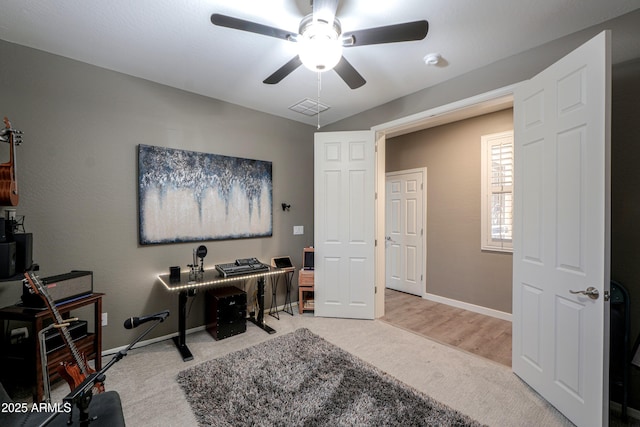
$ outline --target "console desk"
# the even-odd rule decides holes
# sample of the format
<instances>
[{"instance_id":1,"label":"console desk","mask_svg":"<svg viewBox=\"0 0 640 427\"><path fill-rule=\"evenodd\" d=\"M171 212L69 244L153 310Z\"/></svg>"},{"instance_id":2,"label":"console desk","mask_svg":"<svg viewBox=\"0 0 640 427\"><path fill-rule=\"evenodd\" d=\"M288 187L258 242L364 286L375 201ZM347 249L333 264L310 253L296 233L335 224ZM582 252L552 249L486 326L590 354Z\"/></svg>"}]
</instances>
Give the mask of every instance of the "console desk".
<instances>
[{"instance_id":1,"label":"console desk","mask_svg":"<svg viewBox=\"0 0 640 427\"><path fill-rule=\"evenodd\" d=\"M194 296L197 289L205 289L217 287L228 286L234 282L243 281L251 279L257 279L257 296L259 309L255 317L252 316L247 319L258 327L271 334L277 331L265 324L264 319L264 300L265 278L271 276L282 274L286 273L286 269L279 269L275 267L270 267L268 271L256 272L230 277L224 277L215 269L206 270L195 280L190 280L190 271L185 271L181 272L179 281L172 282L170 279L170 274L163 274L158 276L160 281L168 291L178 293L179 303L178 336L173 338L175 344L185 362L193 359L193 356L186 344L186 339L187 301L189 296Z\"/></svg>"}]
</instances>

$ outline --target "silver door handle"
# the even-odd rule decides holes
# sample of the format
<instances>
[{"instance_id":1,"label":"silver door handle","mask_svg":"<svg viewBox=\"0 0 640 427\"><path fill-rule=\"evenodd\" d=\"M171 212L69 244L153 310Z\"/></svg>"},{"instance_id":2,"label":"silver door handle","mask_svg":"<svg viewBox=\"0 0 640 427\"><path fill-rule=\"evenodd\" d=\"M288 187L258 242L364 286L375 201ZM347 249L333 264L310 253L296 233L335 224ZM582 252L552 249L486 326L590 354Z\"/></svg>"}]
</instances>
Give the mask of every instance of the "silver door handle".
<instances>
[{"instance_id":1,"label":"silver door handle","mask_svg":"<svg viewBox=\"0 0 640 427\"><path fill-rule=\"evenodd\" d=\"M588 287L586 290L578 291L568 290L572 294L580 294L588 296L590 298L595 300L599 298L599 292L596 288L592 287Z\"/></svg>"}]
</instances>

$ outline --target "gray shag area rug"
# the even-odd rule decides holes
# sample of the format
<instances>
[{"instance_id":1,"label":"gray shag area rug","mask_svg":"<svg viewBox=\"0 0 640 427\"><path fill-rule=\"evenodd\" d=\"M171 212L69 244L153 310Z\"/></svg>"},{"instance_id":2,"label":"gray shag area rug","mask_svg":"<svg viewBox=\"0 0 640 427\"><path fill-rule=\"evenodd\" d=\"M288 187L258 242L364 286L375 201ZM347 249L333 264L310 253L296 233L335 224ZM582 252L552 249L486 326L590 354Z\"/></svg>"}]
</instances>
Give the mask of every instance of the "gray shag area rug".
<instances>
[{"instance_id":1,"label":"gray shag area rug","mask_svg":"<svg viewBox=\"0 0 640 427\"><path fill-rule=\"evenodd\" d=\"M417 391L305 329L299 329L294 332L192 367L179 373L177 379L201 426L371 426L392 425L415 426L479 426L479 423Z\"/></svg>"}]
</instances>

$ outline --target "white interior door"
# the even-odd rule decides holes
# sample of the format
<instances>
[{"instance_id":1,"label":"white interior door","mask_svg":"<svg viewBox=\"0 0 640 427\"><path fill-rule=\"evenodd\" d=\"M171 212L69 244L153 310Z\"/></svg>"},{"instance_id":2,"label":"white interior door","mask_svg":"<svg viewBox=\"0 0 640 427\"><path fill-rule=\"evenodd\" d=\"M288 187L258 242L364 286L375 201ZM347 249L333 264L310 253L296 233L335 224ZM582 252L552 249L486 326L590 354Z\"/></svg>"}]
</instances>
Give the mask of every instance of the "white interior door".
<instances>
[{"instance_id":1,"label":"white interior door","mask_svg":"<svg viewBox=\"0 0 640 427\"><path fill-rule=\"evenodd\" d=\"M609 289L609 270L610 78L609 33L605 31L515 90L514 102L515 178L515 217L513 267L513 371L578 426L608 425L608 326L609 305L604 301ZM600 293L596 300L584 294L590 287Z\"/></svg>"},{"instance_id":2,"label":"white interior door","mask_svg":"<svg viewBox=\"0 0 640 427\"><path fill-rule=\"evenodd\" d=\"M374 216L375 204L374 174L375 170L375 150L374 135L372 131L332 132L315 134L314 173L314 237L315 247L314 294L315 314L319 316L352 318L373 319L375 314L374 252L375 248Z\"/></svg>"},{"instance_id":3,"label":"white interior door","mask_svg":"<svg viewBox=\"0 0 640 427\"><path fill-rule=\"evenodd\" d=\"M424 221L424 183L426 174L423 169L406 171L392 172L386 174L386 231L385 235L386 261L386 287L392 289L420 296L424 295L424 266L426 262L424 254L424 240L425 236Z\"/></svg>"}]
</instances>

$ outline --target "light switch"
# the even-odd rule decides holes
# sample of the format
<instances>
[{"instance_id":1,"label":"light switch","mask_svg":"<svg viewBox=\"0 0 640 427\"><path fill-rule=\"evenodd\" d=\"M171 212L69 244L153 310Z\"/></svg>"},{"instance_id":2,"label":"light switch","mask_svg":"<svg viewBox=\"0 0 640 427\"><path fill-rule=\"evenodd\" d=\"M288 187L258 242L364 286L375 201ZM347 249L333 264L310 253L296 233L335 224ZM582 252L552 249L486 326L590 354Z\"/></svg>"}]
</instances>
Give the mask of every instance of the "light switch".
<instances>
[{"instance_id":1,"label":"light switch","mask_svg":"<svg viewBox=\"0 0 640 427\"><path fill-rule=\"evenodd\" d=\"M304 233L304 226L294 226L293 229L293 234L296 235L303 235Z\"/></svg>"}]
</instances>

